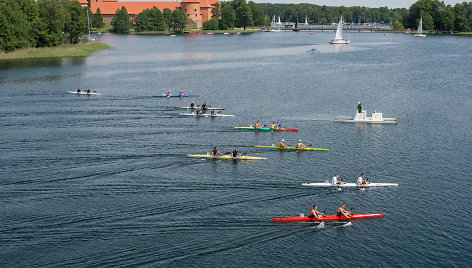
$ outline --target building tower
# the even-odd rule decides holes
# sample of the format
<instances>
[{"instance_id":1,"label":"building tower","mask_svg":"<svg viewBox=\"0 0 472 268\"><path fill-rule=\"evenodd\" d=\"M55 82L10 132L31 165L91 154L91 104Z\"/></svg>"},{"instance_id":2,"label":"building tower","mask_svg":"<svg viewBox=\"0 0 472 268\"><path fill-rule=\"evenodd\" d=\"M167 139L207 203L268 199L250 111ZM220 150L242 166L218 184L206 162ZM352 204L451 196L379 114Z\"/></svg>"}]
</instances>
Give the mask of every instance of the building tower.
<instances>
[{"instance_id":1,"label":"building tower","mask_svg":"<svg viewBox=\"0 0 472 268\"><path fill-rule=\"evenodd\" d=\"M201 28L202 26L202 19L200 7L200 0L182 0L181 4L182 8L182 9L185 13L186 14L188 23L187 22L188 27L193 28Z\"/></svg>"}]
</instances>

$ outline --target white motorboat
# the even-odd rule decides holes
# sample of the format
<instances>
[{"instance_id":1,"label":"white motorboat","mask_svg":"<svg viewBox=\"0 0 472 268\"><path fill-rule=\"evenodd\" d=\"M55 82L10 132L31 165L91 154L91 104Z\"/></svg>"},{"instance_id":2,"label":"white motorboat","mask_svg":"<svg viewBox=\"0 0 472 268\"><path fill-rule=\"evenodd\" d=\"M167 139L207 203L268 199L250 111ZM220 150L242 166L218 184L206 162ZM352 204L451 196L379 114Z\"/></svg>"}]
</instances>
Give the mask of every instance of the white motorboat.
<instances>
[{"instance_id":1,"label":"white motorboat","mask_svg":"<svg viewBox=\"0 0 472 268\"><path fill-rule=\"evenodd\" d=\"M379 113L375 111L371 114L371 118L367 116L367 112L368 111L364 110L361 113L357 112L355 116L354 117L348 116L339 116L335 117L334 121L337 122L361 123L368 123L387 124L397 124L397 119L395 118L384 118L382 113Z\"/></svg>"},{"instance_id":2,"label":"white motorboat","mask_svg":"<svg viewBox=\"0 0 472 268\"><path fill-rule=\"evenodd\" d=\"M422 31L422 18L421 16L418 27L417 32L414 36L417 37L425 37L427 36L423 34Z\"/></svg>"},{"instance_id":3,"label":"white motorboat","mask_svg":"<svg viewBox=\"0 0 472 268\"><path fill-rule=\"evenodd\" d=\"M358 185L355 183L347 183L340 185L332 185L332 184L328 182L323 182L325 183L302 183L302 186L319 187L333 187L337 188L342 187L340 188L347 187L357 187L362 188L377 187L381 187L398 186L398 184L396 183L371 183L363 185Z\"/></svg>"},{"instance_id":4,"label":"white motorboat","mask_svg":"<svg viewBox=\"0 0 472 268\"><path fill-rule=\"evenodd\" d=\"M342 19L342 15L340 18L336 32L335 39L329 42L332 44L350 44L350 40L346 40L343 38L342 27L343 22Z\"/></svg>"}]
</instances>

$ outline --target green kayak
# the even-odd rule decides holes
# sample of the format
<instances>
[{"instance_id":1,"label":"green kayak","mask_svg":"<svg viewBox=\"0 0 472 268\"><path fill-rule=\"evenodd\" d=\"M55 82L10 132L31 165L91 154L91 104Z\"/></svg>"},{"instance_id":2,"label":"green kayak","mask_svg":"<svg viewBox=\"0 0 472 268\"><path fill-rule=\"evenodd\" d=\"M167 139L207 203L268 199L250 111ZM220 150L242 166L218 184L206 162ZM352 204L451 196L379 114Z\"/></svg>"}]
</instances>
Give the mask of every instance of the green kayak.
<instances>
[{"instance_id":1,"label":"green kayak","mask_svg":"<svg viewBox=\"0 0 472 268\"><path fill-rule=\"evenodd\" d=\"M273 149L286 150L290 150L307 151L328 151L328 149L314 148L306 148L302 149L293 147L287 147L269 146L254 146L252 147L261 148L268 148Z\"/></svg>"}]
</instances>

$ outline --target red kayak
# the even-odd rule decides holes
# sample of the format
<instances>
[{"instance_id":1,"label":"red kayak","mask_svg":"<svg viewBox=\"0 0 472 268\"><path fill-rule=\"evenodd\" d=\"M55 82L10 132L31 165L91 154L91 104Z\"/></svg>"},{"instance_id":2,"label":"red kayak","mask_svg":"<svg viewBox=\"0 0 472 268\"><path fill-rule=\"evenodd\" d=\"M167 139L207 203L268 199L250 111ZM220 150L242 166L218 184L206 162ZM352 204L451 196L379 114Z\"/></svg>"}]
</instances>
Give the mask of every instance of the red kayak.
<instances>
[{"instance_id":1,"label":"red kayak","mask_svg":"<svg viewBox=\"0 0 472 268\"><path fill-rule=\"evenodd\" d=\"M348 219L349 218L343 216L341 217L333 215L323 217L322 219L319 219L306 216L304 217L296 217L280 218L276 218L272 219L272 221L283 222L310 222L331 221L342 221L353 220L369 218L380 218L384 216L384 214L354 214Z\"/></svg>"}]
</instances>

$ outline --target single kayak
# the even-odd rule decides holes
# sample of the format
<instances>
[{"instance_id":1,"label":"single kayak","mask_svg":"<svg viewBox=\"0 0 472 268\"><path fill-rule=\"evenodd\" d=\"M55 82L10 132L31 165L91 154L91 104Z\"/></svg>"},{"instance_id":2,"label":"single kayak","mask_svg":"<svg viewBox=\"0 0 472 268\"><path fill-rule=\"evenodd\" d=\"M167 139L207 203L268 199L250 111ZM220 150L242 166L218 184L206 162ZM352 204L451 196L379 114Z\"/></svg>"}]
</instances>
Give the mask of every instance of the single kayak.
<instances>
[{"instance_id":1,"label":"single kayak","mask_svg":"<svg viewBox=\"0 0 472 268\"><path fill-rule=\"evenodd\" d=\"M212 156L209 154L200 154L202 155L196 154L189 154L186 156L197 158L204 158L217 159L236 160L264 160L268 158L262 157L257 157L247 156L233 157L230 155L216 156Z\"/></svg>"},{"instance_id":2,"label":"single kayak","mask_svg":"<svg viewBox=\"0 0 472 268\"><path fill-rule=\"evenodd\" d=\"M264 128L247 127L234 127L234 129L241 130L247 130L264 131L299 131L298 129L280 128L275 128L277 129L262 127Z\"/></svg>"},{"instance_id":3,"label":"single kayak","mask_svg":"<svg viewBox=\"0 0 472 268\"><path fill-rule=\"evenodd\" d=\"M188 94L182 95L171 95L164 94L160 95L156 95L151 97L160 98L172 98L170 97L174 98L176 97L180 98L187 97L196 97L199 95L186 95Z\"/></svg>"},{"instance_id":4,"label":"single kayak","mask_svg":"<svg viewBox=\"0 0 472 268\"><path fill-rule=\"evenodd\" d=\"M197 107L193 107L193 108L189 106L184 106L186 107L176 107L174 108L181 109L189 109L193 110L197 109ZM223 108L214 108L211 107L207 108L202 110L226 110Z\"/></svg>"},{"instance_id":5,"label":"single kayak","mask_svg":"<svg viewBox=\"0 0 472 268\"><path fill-rule=\"evenodd\" d=\"M342 187L358 187L362 188L375 187L381 187L398 186L398 184L396 183L372 183L364 185L358 185L355 183L347 183L340 185L332 185L332 184L328 182L323 182L325 183L302 183L302 186L321 187L337 187L335 188Z\"/></svg>"},{"instance_id":6,"label":"single kayak","mask_svg":"<svg viewBox=\"0 0 472 268\"><path fill-rule=\"evenodd\" d=\"M221 114L217 113L215 114L210 114L210 117L234 117L234 115L225 114Z\"/></svg>"},{"instance_id":7,"label":"single kayak","mask_svg":"<svg viewBox=\"0 0 472 268\"><path fill-rule=\"evenodd\" d=\"M103 95L101 94L96 92L92 92L88 93L84 91L79 92L73 91L68 91L69 94L84 95Z\"/></svg>"},{"instance_id":8,"label":"single kayak","mask_svg":"<svg viewBox=\"0 0 472 268\"><path fill-rule=\"evenodd\" d=\"M261 148L266 148L282 150L290 150L307 151L328 151L328 149L314 148L302 148L304 149L293 147L288 147L270 146L254 146L252 147Z\"/></svg>"},{"instance_id":9,"label":"single kayak","mask_svg":"<svg viewBox=\"0 0 472 268\"><path fill-rule=\"evenodd\" d=\"M354 220L370 218L380 218L384 216L384 214L354 214L349 218L342 216L331 215L323 217L322 219L319 219L307 216L301 217L276 218L272 219L272 221L281 222L311 222L332 221L341 221Z\"/></svg>"}]
</instances>

